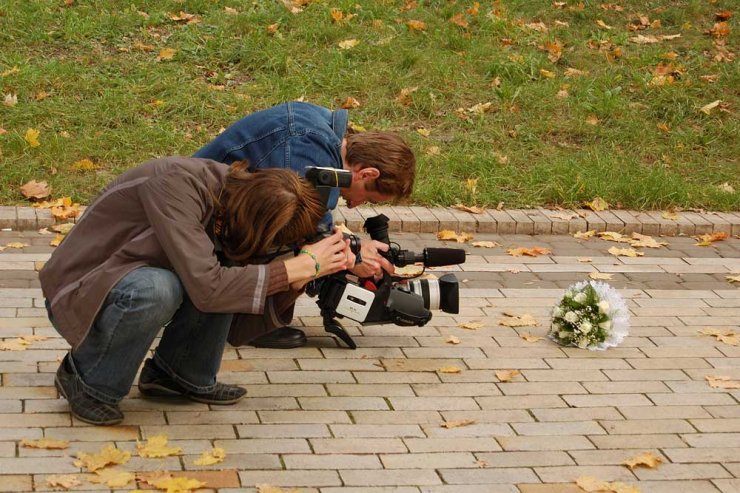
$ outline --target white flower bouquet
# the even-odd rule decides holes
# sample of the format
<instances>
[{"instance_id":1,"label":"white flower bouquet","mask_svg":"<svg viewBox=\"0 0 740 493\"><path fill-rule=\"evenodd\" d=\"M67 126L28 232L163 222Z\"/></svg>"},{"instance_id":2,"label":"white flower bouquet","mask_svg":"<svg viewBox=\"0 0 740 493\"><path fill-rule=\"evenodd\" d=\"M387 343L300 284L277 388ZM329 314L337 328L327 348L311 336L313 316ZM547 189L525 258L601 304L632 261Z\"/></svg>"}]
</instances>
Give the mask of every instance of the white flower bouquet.
<instances>
[{"instance_id":1,"label":"white flower bouquet","mask_svg":"<svg viewBox=\"0 0 740 493\"><path fill-rule=\"evenodd\" d=\"M606 283L591 281L583 281L569 287L560 301L553 309L551 330L548 336L562 346L571 346L593 350L602 350L619 345L629 331L629 311L623 299L616 290Z\"/></svg>"}]
</instances>

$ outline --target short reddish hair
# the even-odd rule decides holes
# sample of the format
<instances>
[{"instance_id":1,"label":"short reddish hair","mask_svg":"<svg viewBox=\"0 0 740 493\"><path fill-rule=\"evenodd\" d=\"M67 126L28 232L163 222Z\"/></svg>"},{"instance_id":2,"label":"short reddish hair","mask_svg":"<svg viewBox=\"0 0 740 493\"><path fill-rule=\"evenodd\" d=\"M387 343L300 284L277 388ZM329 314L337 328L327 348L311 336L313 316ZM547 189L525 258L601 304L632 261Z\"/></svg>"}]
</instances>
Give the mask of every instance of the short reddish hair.
<instances>
[{"instance_id":1,"label":"short reddish hair","mask_svg":"<svg viewBox=\"0 0 740 493\"><path fill-rule=\"evenodd\" d=\"M414 154L410 148L399 135L387 132L361 132L357 133L349 133L345 136L346 142L346 150L345 161L350 166L359 166L360 168L375 167L380 171L380 175L375 182L375 190L383 194L393 196L397 199L409 197L413 190L416 163Z\"/></svg>"}]
</instances>

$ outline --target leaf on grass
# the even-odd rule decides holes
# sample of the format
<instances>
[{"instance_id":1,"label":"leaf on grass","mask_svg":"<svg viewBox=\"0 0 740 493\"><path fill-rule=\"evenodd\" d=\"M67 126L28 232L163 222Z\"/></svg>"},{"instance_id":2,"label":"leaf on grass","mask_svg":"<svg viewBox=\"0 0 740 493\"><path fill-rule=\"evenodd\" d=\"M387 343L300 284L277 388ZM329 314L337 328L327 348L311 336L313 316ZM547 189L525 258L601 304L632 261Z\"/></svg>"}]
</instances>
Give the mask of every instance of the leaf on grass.
<instances>
[{"instance_id":1,"label":"leaf on grass","mask_svg":"<svg viewBox=\"0 0 740 493\"><path fill-rule=\"evenodd\" d=\"M47 485L51 487L59 487L63 488L68 489L81 485L82 483L77 477L73 475L68 474L66 475L51 475L46 478Z\"/></svg>"},{"instance_id":2,"label":"leaf on grass","mask_svg":"<svg viewBox=\"0 0 740 493\"><path fill-rule=\"evenodd\" d=\"M737 346L740 345L740 335L731 330L721 330L714 328L707 327L697 332L701 334L715 337L719 341L729 345Z\"/></svg>"},{"instance_id":3,"label":"leaf on grass","mask_svg":"<svg viewBox=\"0 0 740 493\"><path fill-rule=\"evenodd\" d=\"M612 280L613 276L613 274L609 273L591 272L588 277L595 280Z\"/></svg>"},{"instance_id":4,"label":"leaf on grass","mask_svg":"<svg viewBox=\"0 0 740 493\"><path fill-rule=\"evenodd\" d=\"M131 472L120 470L113 468L108 468L95 471L95 475L88 478L91 483L105 484L110 488L122 488L126 486L135 479L135 475Z\"/></svg>"},{"instance_id":5,"label":"leaf on grass","mask_svg":"<svg viewBox=\"0 0 740 493\"><path fill-rule=\"evenodd\" d=\"M579 231L573 234L574 238L580 239L587 240L594 236L596 234L596 230L588 230L590 231L583 232Z\"/></svg>"},{"instance_id":6,"label":"leaf on grass","mask_svg":"<svg viewBox=\"0 0 740 493\"><path fill-rule=\"evenodd\" d=\"M47 438L41 438L43 439L33 440L23 439L20 446L28 448L47 449L65 449L69 447L69 441L63 440L59 440Z\"/></svg>"},{"instance_id":7,"label":"leaf on grass","mask_svg":"<svg viewBox=\"0 0 740 493\"><path fill-rule=\"evenodd\" d=\"M453 205L454 208L462 211L467 212L474 214L481 214L485 213L485 209L480 207L474 206L467 206L461 203L456 203L458 204Z\"/></svg>"},{"instance_id":8,"label":"leaf on grass","mask_svg":"<svg viewBox=\"0 0 740 493\"><path fill-rule=\"evenodd\" d=\"M539 322L530 314L524 314L520 316L508 313L504 313L505 318L499 320L498 324L504 326L513 327L534 326L538 326Z\"/></svg>"},{"instance_id":9,"label":"leaf on grass","mask_svg":"<svg viewBox=\"0 0 740 493\"><path fill-rule=\"evenodd\" d=\"M477 193L477 187L478 179L477 177L475 178L467 178L465 183L465 187L471 194L476 195Z\"/></svg>"},{"instance_id":10,"label":"leaf on grass","mask_svg":"<svg viewBox=\"0 0 740 493\"><path fill-rule=\"evenodd\" d=\"M91 171L96 169L98 167L89 159L85 158L75 162L70 166L70 170L77 171Z\"/></svg>"},{"instance_id":11,"label":"leaf on grass","mask_svg":"<svg viewBox=\"0 0 740 493\"><path fill-rule=\"evenodd\" d=\"M521 338L527 342L535 343L545 338L541 336L536 336L528 334L524 334L520 335Z\"/></svg>"},{"instance_id":12,"label":"leaf on grass","mask_svg":"<svg viewBox=\"0 0 740 493\"><path fill-rule=\"evenodd\" d=\"M164 48L160 50L159 54L156 58L157 61L168 60L172 60L177 52L177 50L170 48Z\"/></svg>"},{"instance_id":13,"label":"leaf on grass","mask_svg":"<svg viewBox=\"0 0 740 493\"><path fill-rule=\"evenodd\" d=\"M167 445L168 439L166 435L162 434L159 434L148 438L146 443L142 443L137 440L137 447L140 457L158 458L182 454L182 449L179 447L171 447Z\"/></svg>"},{"instance_id":14,"label":"leaf on grass","mask_svg":"<svg viewBox=\"0 0 740 493\"><path fill-rule=\"evenodd\" d=\"M595 126L599 124L599 120L597 116L593 114L590 114L585 120L586 123L590 125ZM588 203L585 204L588 205ZM599 209L602 210L604 209Z\"/></svg>"},{"instance_id":15,"label":"leaf on grass","mask_svg":"<svg viewBox=\"0 0 740 493\"><path fill-rule=\"evenodd\" d=\"M704 377L708 383L710 387L715 388L729 390L735 390L740 389L740 380L733 380L728 376L710 376L708 375Z\"/></svg>"},{"instance_id":16,"label":"leaf on grass","mask_svg":"<svg viewBox=\"0 0 740 493\"><path fill-rule=\"evenodd\" d=\"M216 464L222 462L226 455L224 449L219 447L214 447L211 451L207 451L202 453L200 457L194 461L194 465L211 465Z\"/></svg>"},{"instance_id":17,"label":"leaf on grass","mask_svg":"<svg viewBox=\"0 0 740 493\"><path fill-rule=\"evenodd\" d=\"M344 102L341 107L344 109L352 109L357 108L361 106L361 103L356 99L354 97L348 96Z\"/></svg>"},{"instance_id":18,"label":"leaf on grass","mask_svg":"<svg viewBox=\"0 0 740 493\"><path fill-rule=\"evenodd\" d=\"M507 254L517 257L522 256L528 256L535 257L541 255L547 255L552 253L550 249L543 247L534 247L530 248L522 247L516 248L511 248L507 250Z\"/></svg>"},{"instance_id":19,"label":"leaf on grass","mask_svg":"<svg viewBox=\"0 0 740 493\"><path fill-rule=\"evenodd\" d=\"M650 452L644 452L634 457L624 461L622 464L627 466L631 470L638 466L642 466L650 468L655 468L664 461L661 457L657 456Z\"/></svg>"},{"instance_id":20,"label":"leaf on grass","mask_svg":"<svg viewBox=\"0 0 740 493\"><path fill-rule=\"evenodd\" d=\"M564 74L567 77L576 77L588 75L590 73L587 71L583 71L570 67L565 69Z\"/></svg>"},{"instance_id":21,"label":"leaf on grass","mask_svg":"<svg viewBox=\"0 0 740 493\"><path fill-rule=\"evenodd\" d=\"M730 283L740 283L740 275L728 275L727 277L726 275L726 280Z\"/></svg>"},{"instance_id":22,"label":"leaf on grass","mask_svg":"<svg viewBox=\"0 0 740 493\"><path fill-rule=\"evenodd\" d=\"M446 343L456 345L461 343L459 342L461 342L459 338L453 335L449 335L445 341Z\"/></svg>"},{"instance_id":23,"label":"leaf on grass","mask_svg":"<svg viewBox=\"0 0 740 493\"><path fill-rule=\"evenodd\" d=\"M16 94L8 93L9 94L5 94L3 103L5 106L12 107L16 105L17 103L17 96Z\"/></svg>"},{"instance_id":24,"label":"leaf on grass","mask_svg":"<svg viewBox=\"0 0 740 493\"><path fill-rule=\"evenodd\" d=\"M440 426L444 428L450 429L455 428L468 426L473 424L476 422L473 420L466 419L462 420L458 420L448 421L442 422Z\"/></svg>"},{"instance_id":25,"label":"leaf on grass","mask_svg":"<svg viewBox=\"0 0 740 493\"><path fill-rule=\"evenodd\" d=\"M36 129L32 128L28 128L25 134L24 139L29 145L29 146L34 148L40 146L39 135L40 137L40 131Z\"/></svg>"},{"instance_id":26,"label":"leaf on grass","mask_svg":"<svg viewBox=\"0 0 740 493\"><path fill-rule=\"evenodd\" d=\"M427 27L427 25L425 22L417 20L409 20L406 24L410 31L425 31Z\"/></svg>"},{"instance_id":27,"label":"leaf on grass","mask_svg":"<svg viewBox=\"0 0 740 493\"><path fill-rule=\"evenodd\" d=\"M201 22L202 18L196 15L187 13L181 10L179 14L169 13L168 16L170 19L176 22L180 22L188 24L196 24Z\"/></svg>"},{"instance_id":28,"label":"leaf on grass","mask_svg":"<svg viewBox=\"0 0 740 493\"><path fill-rule=\"evenodd\" d=\"M594 199L589 202L585 202L584 205L593 211L597 212L609 209L609 205L603 198L599 197L595 197Z\"/></svg>"},{"instance_id":29,"label":"leaf on grass","mask_svg":"<svg viewBox=\"0 0 740 493\"><path fill-rule=\"evenodd\" d=\"M712 28L704 32L704 33L712 36L716 38L727 37L730 33L730 27L728 22L722 21L723 22L718 22L714 24Z\"/></svg>"},{"instance_id":30,"label":"leaf on grass","mask_svg":"<svg viewBox=\"0 0 740 493\"><path fill-rule=\"evenodd\" d=\"M639 252L632 248L624 248L612 247L608 249L608 253L612 254L612 255L616 256L637 257L645 255L643 252Z\"/></svg>"},{"instance_id":31,"label":"leaf on grass","mask_svg":"<svg viewBox=\"0 0 740 493\"><path fill-rule=\"evenodd\" d=\"M495 371L495 375L500 382L508 382L518 375L520 375L520 371L515 369L511 370L499 370Z\"/></svg>"},{"instance_id":32,"label":"leaf on grass","mask_svg":"<svg viewBox=\"0 0 740 493\"><path fill-rule=\"evenodd\" d=\"M450 22L462 28L468 28L469 24L465 17L463 13L459 13L452 16L449 20Z\"/></svg>"},{"instance_id":33,"label":"leaf on grass","mask_svg":"<svg viewBox=\"0 0 740 493\"><path fill-rule=\"evenodd\" d=\"M694 245L698 246L710 246L716 241L722 241L728 238L729 234L725 232L717 232L719 233L706 234L692 237L700 241Z\"/></svg>"},{"instance_id":34,"label":"leaf on grass","mask_svg":"<svg viewBox=\"0 0 740 493\"><path fill-rule=\"evenodd\" d=\"M547 78L555 78L556 76L557 75L553 72L545 69L540 69L539 72L542 77Z\"/></svg>"},{"instance_id":35,"label":"leaf on grass","mask_svg":"<svg viewBox=\"0 0 740 493\"><path fill-rule=\"evenodd\" d=\"M466 322L458 324L458 327L461 328L469 330L477 330L483 327L484 324L479 322Z\"/></svg>"},{"instance_id":36,"label":"leaf on grass","mask_svg":"<svg viewBox=\"0 0 740 493\"><path fill-rule=\"evenodd\" d=\"M678 214L676 212L672 211L666 211L661 214L661 217L668 220L672 220L676 221L680 218Z\"/></svg>"},{"instance_id":37,"label":"leaf on grass","mask_svg":"<svg viewBox=\"0 0 740 493\"><path fill-rule=\"evenodd\" d=\"M344 40L338 43L338 47L341 49L346 50L353 48L359 44L359 40L353 38L351 39Z\"/></svg>"},{"instance_id":38,"label":"leaf on grass","mask_svg":"<svg viewBox=\"0 0 740 493\"><path fill-rule=\"evenodd\" d=\"M51 192L51 189L46 181L40 181L32 180L21 186L20 190L23 196L30 200L41 200L49 196Z\"/></svg>"},{"instance_id":39,"label":"leaf on grass","mask_svg":"<svg viewBox=\"0 0 740 493\"><path fill-rule=\"evenodd\" d=\"M722 101L720 100L716 100L702 107L698 110L707 115L711 114L712 110L719 106Z\"/></svg>"},{"instance_id":40,"label":"leaf on grass","mask_svg":"<svg viewBox=\"0 0 740 493\"><path fill-rule=\"evenodd\" d=\"M596 22L597 26L603 29L609 30L613 29L613 27L606 24L603 20L599 19L597 19Z\"/></svg>"},{"instance_id":41,"label":"leaf on grass","mask_svg":"<svg viewBox=\"0 0 740 493\"><path fill-rule=\"evenodd\" d=\"M716 186L722 191L728 193L734 193L735 191L734 187L733 187L727 182L724 183Z\"/></svg>"},{"instance_id":42,"label":"leaf on grass","mask_svg":"<svg viewBox=\"0 0 740 493\"><path fill-rule=\"evenodd\" d=\"M548 28L545 23L540 21L541 22L528 23L524 23L524 27L528 29L540 32L548 32Z\"/></svg>"},{"instance_id":43,"label":"leaf on grass","mask_svg":"<svg viewBox=\"0 0 740 493\"><path fill-rule=\"evenodd\" d=\"M455 241L459 243L463 243L473 239L473 235L465 232L459 234L454 231L450 230L442 230L437 233L437 239L443 241Z\"/></svg>"},{"instance_id":44,"label":"leaf on grass","mask_svg":"<svg viewBox=\"0 0 740 493\"><path fill-rule=\"evenodd\" d=\"M418 86L413 87L402 88L399 94L396 99L398 102L404 106L409 106L412 102L412 94L418 90Z\"/></svg>"},{"instance_id":45,"label":"leaf on grass","mask_svg":"<svg viewBox=\"0 0 740 493\"><path fill-rule=\"evenodd\" d=\"M548 53L548 59L553 63L557 63L562 55L562 50L563 46L561 42L557 40L551 42L549 41L544 43L544 48Z\"/></svg>"},{"instance_id":46,"label":"leaf on grass","mask_svg":"<svg viewBox=\"0 0 740 493\"><path fill-rule=\"evenodd\" d=\"M428 129L423 127L420 127L416 129L416 132L424 137L429 137L431 133L432 132Z\"/></svg>"},{"instance_id":47,"label":"leaf on grass","mask_svg":"<svg viewBox=\"0 0 740 493\"><path fill-rule=\"evenodd\" d=\"M426 154L430 156L436 156L441 154L441 148L437 146L429 146L431 147L427 148Z\"/></svg>"},{"instance_id":48,"label":"leaf on grass","mask_svg":"<svg viewBox=\"0 0 740 493\"><path fill-rule=\"evenodd\" d=\"M85 467L88 471L93 472L106 466L112 464L124 464L128 462L131 456L130 452L120 450L112 445L107 445L101 449L98 453L94 454L83 452L77 452L77 460L73 461L76 467Z\"/></svg>"},{"instance_id":49,"label":"leaf on grass","mask_svg":"<svg viewBox=\"0 0 740 493\"><path fill-rule=\"evenodd\" d=\"M494 248L500 246L500 244L494 241L473 241L475 242L471 242L471 245L475 247L486 248Z\"/></svg>"},{"instance_id":50,"label":"leaf on grass","mask_svg":"<svg viewBox=\"0 0 740 493\"><path fill-rule=\"evenodd\" d=\"M454 366L450 366L448 367L443 367L438 369L438 372L448 374L456 374L461 372L460 368Z\"/></svg>"}]
</instances>

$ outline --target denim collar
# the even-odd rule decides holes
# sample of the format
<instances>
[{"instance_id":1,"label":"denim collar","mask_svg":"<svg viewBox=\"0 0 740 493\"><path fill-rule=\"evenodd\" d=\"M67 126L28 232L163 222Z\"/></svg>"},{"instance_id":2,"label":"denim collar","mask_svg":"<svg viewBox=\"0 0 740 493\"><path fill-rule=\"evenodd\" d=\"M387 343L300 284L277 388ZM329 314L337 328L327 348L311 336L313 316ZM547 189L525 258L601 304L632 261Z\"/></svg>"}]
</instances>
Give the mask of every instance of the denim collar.
<instances>
[{"instance_id":1,"label":"denim collar","mask_svg":"<svg viewBox=\"0 0 740 493\"><path fill-rule=\"evenodd\" d=\"M348 111L345 109L340 109L332 112L332 127L341 144L347 130L348 120Z\"/></svg>"}]
</instances>

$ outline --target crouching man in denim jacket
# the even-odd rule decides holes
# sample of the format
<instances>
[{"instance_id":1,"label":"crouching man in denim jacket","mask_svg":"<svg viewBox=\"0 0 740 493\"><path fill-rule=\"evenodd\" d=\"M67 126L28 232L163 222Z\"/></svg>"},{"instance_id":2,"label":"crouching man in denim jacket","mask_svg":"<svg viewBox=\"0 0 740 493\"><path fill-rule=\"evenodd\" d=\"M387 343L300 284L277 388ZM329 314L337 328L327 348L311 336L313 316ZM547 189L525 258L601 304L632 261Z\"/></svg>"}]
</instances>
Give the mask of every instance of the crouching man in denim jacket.
<instances>
[{"instance_id":1,"label":"crouching man in denim jacket","mask_svg":"<svg viewBox=\"0 0 740 493\"><path fill-rule=\"evenodd\" d=\"M396 134L385 132L355 132L348 128L348 111L343 109L335 111L304 102L289 102L248 115L235 123L195 153L195 157L206 158L228 164L247 159L255 168L289 168L304 176L307 167L319 166L350 170L352 174L352 185L345 189L332 189L327 206L330 210L336 208L340 193L350 208L369 202L374 203L394 201L411 195L415 176L415 157L408 145ZM366 240L361 243L361 256L363 261L351 271L361 277L368 277L380 272L381 268L393 273L393 266L378 253L387 250L387 245L376 241ZM286 326L247 342L256 347L289 348L302 346L307 341L302 330ZM319 228L331 232L333 224L331 213L327 212Z\"/></svg>"}]
</instances>

